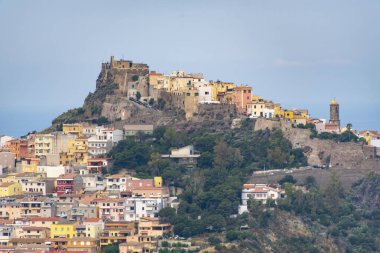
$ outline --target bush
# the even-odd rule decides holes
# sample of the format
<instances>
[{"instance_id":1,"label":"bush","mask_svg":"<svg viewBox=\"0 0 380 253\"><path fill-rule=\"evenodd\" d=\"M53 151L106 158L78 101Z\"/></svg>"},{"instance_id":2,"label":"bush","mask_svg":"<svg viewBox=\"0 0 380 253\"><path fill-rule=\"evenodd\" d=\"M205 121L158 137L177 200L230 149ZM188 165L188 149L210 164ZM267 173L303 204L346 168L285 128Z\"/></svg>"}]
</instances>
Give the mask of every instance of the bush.
<instances>
[{"instance_id":1,"label":"bush","mask_svg":"<svg viewBox=\"0 0 380 253\"><path fill-rule=\"evenodd\" d=\"M170 247L170 246L169 242L165 241L162 241L161 244L162 247Z\"/></svg>"},{"instance_id":2,"label":"bush","mask_svg":"<svg viewBox=\"0 0 380 253\"><path fill-rule=\"evenodd\" d=\"M134 81L135 82L139 80L139 76L137 75L133 75L132 77L132 81Z\"/></svg>"},{"instance_id":3,"label":"bush","mask_svg":"<svg viewBox=\"0 0 380 253\"><path fill-rule=\"evenodd\" d=\"M221 240L215 236L213 235L212 235L208 238L208 242L212 245L215 246L221 243Z\"/></svg>"},{"instance_id":4,"label":"bush","mask_svg":"<svg viewBox=\"0 0 380 253\"><path fill-rule=\"evenodd\" d=\"M238 232L234 230L229 230L228 232L227 230L226 237L227 241L231 242L234 241L238 240L239 236L239 232Z\"/></svg>"},{"instance_id":5,"label":"bush","mask_svg":"<svg viewBox=\"0 0 380 253\"><path fill-rule=\"evenodd\" d=\"M285 175L283 178L278 181L279 184L283 186L284 185L287 183L295 184L298 181L291 175Z\"/></svg>"}]
</instances>

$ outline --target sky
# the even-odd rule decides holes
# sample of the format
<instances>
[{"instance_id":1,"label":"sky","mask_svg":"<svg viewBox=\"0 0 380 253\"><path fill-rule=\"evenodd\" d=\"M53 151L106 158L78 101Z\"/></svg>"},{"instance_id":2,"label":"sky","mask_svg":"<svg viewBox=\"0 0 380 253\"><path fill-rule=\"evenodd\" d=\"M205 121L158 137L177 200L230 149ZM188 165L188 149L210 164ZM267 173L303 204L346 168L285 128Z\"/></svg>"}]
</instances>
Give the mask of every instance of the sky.
<instances>
[{"instance_id":1,"label":"sky","mask_svg":"<svg viewBox=\"0 0 380 253\"><path fill-rule=\"evenodd\" d=\"M95 90L95 84L102 62L108 61L111 56L149 64L151 70L167 73L180 69L189 72L202 72L207 80L231 81L240 84L247 84L253 87L253 93L282 104L284 108L307 108L313 117L329 118L329 102L335 97L340 104L342 124L352 123L354 129L371 129L380 130L380 0L279 0L219 1L197 0L188 1L174 0L170 1L122 0L100 1L0 0L0 133L17 137L33 130L41 130L50 126L52 119L68 109L81 106L88 93Z\"/></svg>"}]
</instances>

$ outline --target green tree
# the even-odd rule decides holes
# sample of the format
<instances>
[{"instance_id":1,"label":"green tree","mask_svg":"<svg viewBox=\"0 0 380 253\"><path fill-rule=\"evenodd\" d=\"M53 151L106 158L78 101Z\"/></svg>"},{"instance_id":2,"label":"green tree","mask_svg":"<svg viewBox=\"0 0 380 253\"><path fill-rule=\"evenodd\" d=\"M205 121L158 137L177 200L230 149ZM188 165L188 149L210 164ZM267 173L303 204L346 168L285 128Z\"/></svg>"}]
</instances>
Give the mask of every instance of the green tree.
<instances>
[{"instance_id":1,"label":"green tree","mask_svg":"<svg viewBox=\"0 0 380 253\"><path fill-rule=\"evenodd\" d=\"M305 179L305 186L308 190L313 189L318 189L318 185L316 180L314 176L307 176Z\"/></svg>"},{"instance_id":2,"label":"green tree","mask_svg":"<svg viewBox=\"0 0 380 253\"><path fill-rule=\"evenodd\" d=\"M163 169L169 165L169 164L168 160L164 160L159 153L155 152L153 152L150 156L150 160L148 163L149 168L151 169L152 175L156 176L160 176Z\"/></svg>"},{"instance_id":3,"label":"green tree","mask_svg":"<svg viewBox=\"0 0 380 253\"><path fill-rule=\"evenodd\" d=\"M96 122L99 126L109 124L109 122L107 118L103 116L99 117L96 121Z\"/></svg>"},{"instance_id":4,"label":"green tree","mask_svg":"<svg viewBox=\"0 0 380 253\"><path fill-rule=\"evenodd\" d=\"M163 109L164 109L166 103L165 102L162 98L158 98L157 105L158 109L162 110Z\"/></svg>"},{"instance_id":5,"label":"green tree","mask_svg":"<svg viewBox=\"0 0 380 253\"><path fill-rule=\"evenodd\" d=\"M269 149L268 150L268 161L275 167L279 168L283 168L286 161L287 154L279 147L277 146Z\"/></svg>"},{"instance_id":6,"label":"green tree","mask_svg":"<svg viewBox=\"0 0 380 253\"><path fill-rule=\"evenodd\" d=\"M236 148L229 147L224 141L220 141L215 145L214 150L214 166L217 168L230 170L235 167L239 167L243 160L243 158L240 153L240 149Z\"/></svg>"},{"instance_id":7,"label":"green tree","mask_svg":"<svg viewBox=\"0 0 380 253\"><path fill-rule=\"evenodd\" d=\"M139 100L141 99L141 94L138 90L136 93L136 99Z\"/></svg>"},{"instance_id":8,"label":"green tree","mask_svg":"<svg viewBox=\"0 0 380 253\"><path fill-rule=\"evenodd\" d=\"M158 214L162 222L173 224L174 224L176 217L176 210L174 208L168 207L164 207L166 208L161 209Z\"/></svg>"},{"instance_id":9,"label":"green tree","mask_svg":"<svg viewBox=\"0 0 380 253\"><path fill-rule=\"evenodd\" d=\"M132 77L132 81L134 81L135 82L139 80L139 76L137 75L133 75Z\"/></svg>"},{"instance_id":10,"label":"green tree","mask_svg":"<svg viewBox=\"0 0 380 253\"><path fill-rule=\"evenodd\" d=\"M334 170L330 175L330 179L328 184L324 192L326 204L330 211L331 209L331 214L334 216L338 215L338 210L344 196L344 190L337 174Z\"/></svg>"},{"instance_id":11,"label":"green tree","mask_svg":"<svg viewBox=\"0 0 380 253\"><path fill-rule=\"evenodd\" d=\"M279 184L283 186L284 185L287 183L294 184L298 181L291 175L286 175L278 181Z\"/></svg>"}]
</instances>

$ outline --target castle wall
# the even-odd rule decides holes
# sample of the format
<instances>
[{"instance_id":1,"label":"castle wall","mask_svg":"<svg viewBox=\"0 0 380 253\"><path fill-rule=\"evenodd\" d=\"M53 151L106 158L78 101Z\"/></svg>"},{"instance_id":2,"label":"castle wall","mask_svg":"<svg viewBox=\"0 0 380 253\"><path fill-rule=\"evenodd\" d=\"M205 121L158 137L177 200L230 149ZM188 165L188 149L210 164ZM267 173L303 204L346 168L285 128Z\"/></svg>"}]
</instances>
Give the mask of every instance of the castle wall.
<instances>
[{"instance_id":1,"label":"castle wall","mask_svg":"<svg viewBox=\"0 0 380 253\"><path fill-rule=\"evenodd\" d=\"M306 154L309 164L321 166L329 163L333 166L339 166L348 169L359 168L364 160L369 159L364 152L363 147L360 143L354 143L350 142L338 143L332 140L323 140L315 138L313 139L310 138L311 132L309 129L305 129L293 128L290 123L282 119L276 119L270 120L261 118L257 118L255 123L254 130L263 130L267 128L272 129L278 128L282 130L285 136L292 144L294 148L301 148L307 151Z\"/></svg>"}]
</instances>

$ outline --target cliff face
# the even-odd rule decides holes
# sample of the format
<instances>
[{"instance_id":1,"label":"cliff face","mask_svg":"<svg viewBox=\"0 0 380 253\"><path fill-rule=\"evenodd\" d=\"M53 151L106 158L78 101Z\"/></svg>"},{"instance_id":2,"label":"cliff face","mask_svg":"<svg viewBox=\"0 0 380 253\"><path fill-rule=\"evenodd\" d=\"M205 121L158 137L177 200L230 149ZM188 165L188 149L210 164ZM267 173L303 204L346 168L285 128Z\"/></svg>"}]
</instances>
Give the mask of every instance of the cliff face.
<instances>
[{"instance_id":1,"label":"cliff face","mask_svg":"<svg viewBox=\"0 0 380 253\"><path fill-rule=\"evenodd\" d=\"M354 190L354 198L356 202L365 207L371 209L379 209L380 207L380 175L378 174L371 173L365 178L361 180L354 184L353 188Z\"/></svg>"},{"instance_id":2,"label":"cliff face","mask_svg":"<svg viewBox=\"0 0 380 253\"><path fill-rule=\"evenodd\" d=\"M338 143L332 140L311 139L310 137L311 133L309 129L305 129L293 128L290 123L283 120L271 120L259 118L255 121L254 128L255 131L268 128L271 129L277 128L282 130L286 138L290 140L294 148L300 148L304 149L310 165L316 165L321 166L325 164L330 164L333 166L343 167L349 169L367 167L376 167L380 168L380 162L368 159L368 157L362 144L356 143Z\"/></svg>"}]
</instances>

